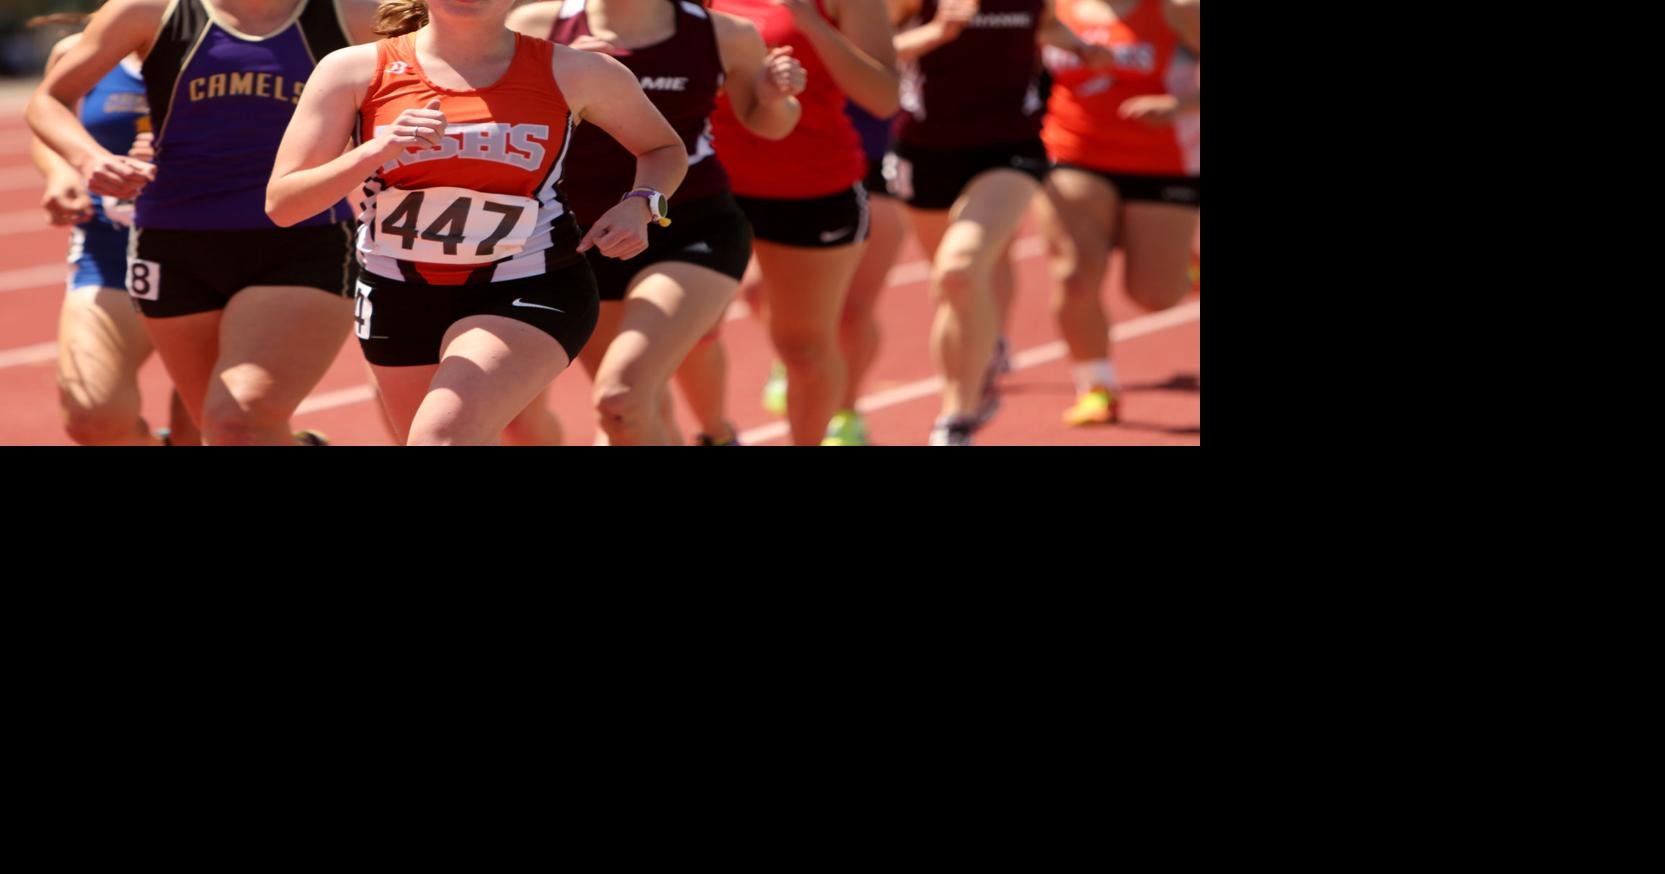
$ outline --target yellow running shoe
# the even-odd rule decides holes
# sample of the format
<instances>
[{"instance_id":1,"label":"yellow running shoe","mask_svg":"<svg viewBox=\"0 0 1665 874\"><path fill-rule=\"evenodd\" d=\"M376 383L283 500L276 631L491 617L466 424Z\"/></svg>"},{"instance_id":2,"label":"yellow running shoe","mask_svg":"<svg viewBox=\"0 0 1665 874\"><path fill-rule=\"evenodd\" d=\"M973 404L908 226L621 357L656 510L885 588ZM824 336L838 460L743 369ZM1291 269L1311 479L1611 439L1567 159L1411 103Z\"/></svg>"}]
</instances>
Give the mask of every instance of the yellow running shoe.
<instances>
[{"instance_id":1,"label":"yellow running shoe","mask_svg":"<svg viewBox=\"0 0 1665 874\"><path fill-rule=\"evenodd\" d=\"M769 377L764 387L762 395L762 406L769 412L778 416L784 416L787 411L787 374L784 364L777 360L773 364Z\"/></svg>"},{"instance_id":2,"label":"yellow running shoe","mask_svg":"<svg viewBox=\"0 0 1665 874\"><path fill-rule=\"evenodd\" d=\"M1062 418L1065 425L1074 427L1092 424L1109 424L1119 422L1119 396L1115 391L1102 387L1095 387L1080 396L1074 406L1065 411Z\"/></svg>"},{"instance_id":3,"label":"yellow running shoe","mask_svg":"<svg viewBox=\"0 0 1665 874\"><path fill-rule=\"evenodd\" d=\"M299 445L308 446L330 446L328 438L320 432L309 429L294 431L294 435Z\"/></svg>"},{"instance_id":4,"label":"yellow running shoe","mask_svg":"<svg viewBox=\"0 0 1665 874\"><path fill-rule=\"evenodd\" d=\"M869 446L869 435L863 418L855 410L841 410L835 414L829 422L824 439L820 446Z\"/></svg>"}]
</instances>

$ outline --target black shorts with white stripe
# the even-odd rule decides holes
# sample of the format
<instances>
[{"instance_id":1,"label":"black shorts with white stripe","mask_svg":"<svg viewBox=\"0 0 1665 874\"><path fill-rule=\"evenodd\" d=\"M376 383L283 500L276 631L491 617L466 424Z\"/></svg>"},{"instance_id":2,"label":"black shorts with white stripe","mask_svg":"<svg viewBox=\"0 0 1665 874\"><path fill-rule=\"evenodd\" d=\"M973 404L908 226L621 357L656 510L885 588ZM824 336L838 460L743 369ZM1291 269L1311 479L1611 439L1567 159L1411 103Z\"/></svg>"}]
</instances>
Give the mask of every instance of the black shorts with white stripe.
<instances>
[{"instance_id":1,"label":"black shorts with white stripe","mask_svg":"<svg viewBox=\"0 0 1665 874\"><path fill-rule=\"evenodd\" d=\"M723 193L675 204L670 209L671 226L662 227L650 222L648 227L649 247L634 258L623 261L603 255L595 248L585 253L594 272L601 301L622 301L631 283L642 271L655 264L670 262L690 263L722 273L738 281L742 278L752 251L752 231L747 219L730 194Z\"/></svg>"},{"instance_id":2,"label":"black shorts with white stripe","mask_svg":"<svg viewBox=\"0 0 1665 874\"><path fill-rule=\"evenodd\" d=\"M812 248L829 248L854 244L867 239L869 214L866 191L859 182L850 188L824 197L801 199L756 198L736 196L735 201L749 218L756 239L782 245Z\"/></svg>"},{"instance_id":3,"label":"black shorts with white stripe","mask_svg":"<svg viewBox=\"0 0 1665 874\"><path fill-rule=\"evenodd\" d=\"M404 282L364 271L356 283L355 332L366 360L376 366L415 366L439 364L445 335L456 322L473 316L490 315L521 321L545 332L559 342L571 360L575 360L597 325L600 307L593 274L586 259L578 258L553 271L520 279L475 284L443 285Z\"/></svg>"}]
</instances>

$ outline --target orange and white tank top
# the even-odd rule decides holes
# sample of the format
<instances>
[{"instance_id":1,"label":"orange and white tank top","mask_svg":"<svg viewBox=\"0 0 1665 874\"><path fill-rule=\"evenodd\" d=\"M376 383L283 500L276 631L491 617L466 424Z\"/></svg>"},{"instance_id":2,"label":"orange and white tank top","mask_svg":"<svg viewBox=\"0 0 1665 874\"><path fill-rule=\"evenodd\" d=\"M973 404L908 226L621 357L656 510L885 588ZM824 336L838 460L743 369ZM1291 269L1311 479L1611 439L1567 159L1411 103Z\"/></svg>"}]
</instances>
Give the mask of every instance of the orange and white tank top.
<instances>
[{"instance_id":1,"label":"orange and white tank top","mask_svg":"<svg viewBox=\"0 0 1665 874\"><path fill-rule=\"evenodd\" d=\"M1183 115L1174 124L1157 127L1119 117L1118 108L1131 97L1154 95L1184 95L1199 87L1198 61L1167 23L1160 0L1143 0L1123 19L1110 14L1108 5L1096 0L1058 0L1056 16L1083 40L1112 49L1116 61L1110 69L1086 69L1074 54L1047 46L1042 56L1054 82L1041 135L1053 160L1111 172L1167 176L1200 176L1200 119L1194 114Z\"/></svg>"},{"instance_id":2,"label":"orange and white tank top","mask_svg":"<svg viewBox=\"0 0 1665 874\"><path fill-rule=\"evenodd\" d=\"M573 125L572 115L552 73L552 43L517 34L515 53L507 72L494 85L471 91L441 89L425 77L409 34L378 42L377 71L362 105L359 134L364 142L391 126L402 110L423 108L436 97L447 121L442 147L405 151L383 165L364 187L365 205L359 217L357 249L361 266L371 273L396 280L437 285L485 284L537 276L577 261L578 228L559 187Z\"/></svg>"}]
</instances>

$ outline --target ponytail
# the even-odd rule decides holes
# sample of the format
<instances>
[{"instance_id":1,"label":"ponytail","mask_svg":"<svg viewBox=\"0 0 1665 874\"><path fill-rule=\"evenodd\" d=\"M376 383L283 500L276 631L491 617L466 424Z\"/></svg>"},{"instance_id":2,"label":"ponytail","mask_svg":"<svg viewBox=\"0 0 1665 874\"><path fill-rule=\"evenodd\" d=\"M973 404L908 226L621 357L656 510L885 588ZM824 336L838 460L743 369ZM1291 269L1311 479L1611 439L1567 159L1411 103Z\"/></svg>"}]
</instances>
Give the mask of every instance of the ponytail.
<instances>
[{"instance_id":1,"label":"ponytail","mask_svg":"<svg viewBox=\"0 0 1665 874\"><path fill-rule=\"evenodd\" d=\"M61 12L37 16L27 20L25 26L29 28L35 28L51 26L63 26L78 27L84 24L91 14L80 12Z\"/></svg>"},{"instance_id":2,"label":"ponytail","mask_svg":"<svg viewBox=\"0 0 1665 874\"><path fill-rule=\"evenodd\" d=\"M392 37L414 32L427 24L429 20L428 8L425 0L383 0L377 10L376 21L373 31L379 36Z\"/></svg>"}]
</instances>

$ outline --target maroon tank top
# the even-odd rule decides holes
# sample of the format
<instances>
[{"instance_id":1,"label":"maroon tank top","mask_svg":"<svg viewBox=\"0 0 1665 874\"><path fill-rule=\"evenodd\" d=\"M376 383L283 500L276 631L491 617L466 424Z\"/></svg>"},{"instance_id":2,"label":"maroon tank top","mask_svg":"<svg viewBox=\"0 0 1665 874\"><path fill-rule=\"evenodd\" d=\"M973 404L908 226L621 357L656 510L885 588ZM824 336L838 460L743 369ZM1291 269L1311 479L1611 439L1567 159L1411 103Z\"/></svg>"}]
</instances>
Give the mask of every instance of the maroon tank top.
<instances>
[{"instance_id":1,"label":"maroon tank top","mask_svg":"<svg viewBox=\"0 0 1665 874\"><path fill-rule=\"evenodd\" d=\"M614 57L638 77L645 94L681 137L690 159L686 177L671 199L673 220L674 205L729 191L729 180L713 149L709 118L724 76L713 23L704 7L686 0L668 0L676 10L674 35L662 42L638 49L620 48ZM580 224L588 228L633 187L637 159L607 133L592 124L583 124L574 132L567 166L583 169L563 179L562 187ZM583 0L565 0L549 39L560 44L569 44L578 37L591 34Z\"/></svg>"},{"instance_id":2,"label":"maroon tank top","mask_svg":"<svg viewBox=\"0 0 1665 874\"><path fill-rule=\"evenodd\" d=\"M1037 88L1040 68L1036 38L1045 0L980 0L978 14L955 39L903 66L901 100L904 117L897 137L901 142L930 147L982 146L1025 140L1039 136L1044 107ZM937 11L937 0L923 0L919 16L897 29L906 30L933 19Z\"/></svg>"}]
</instances>

